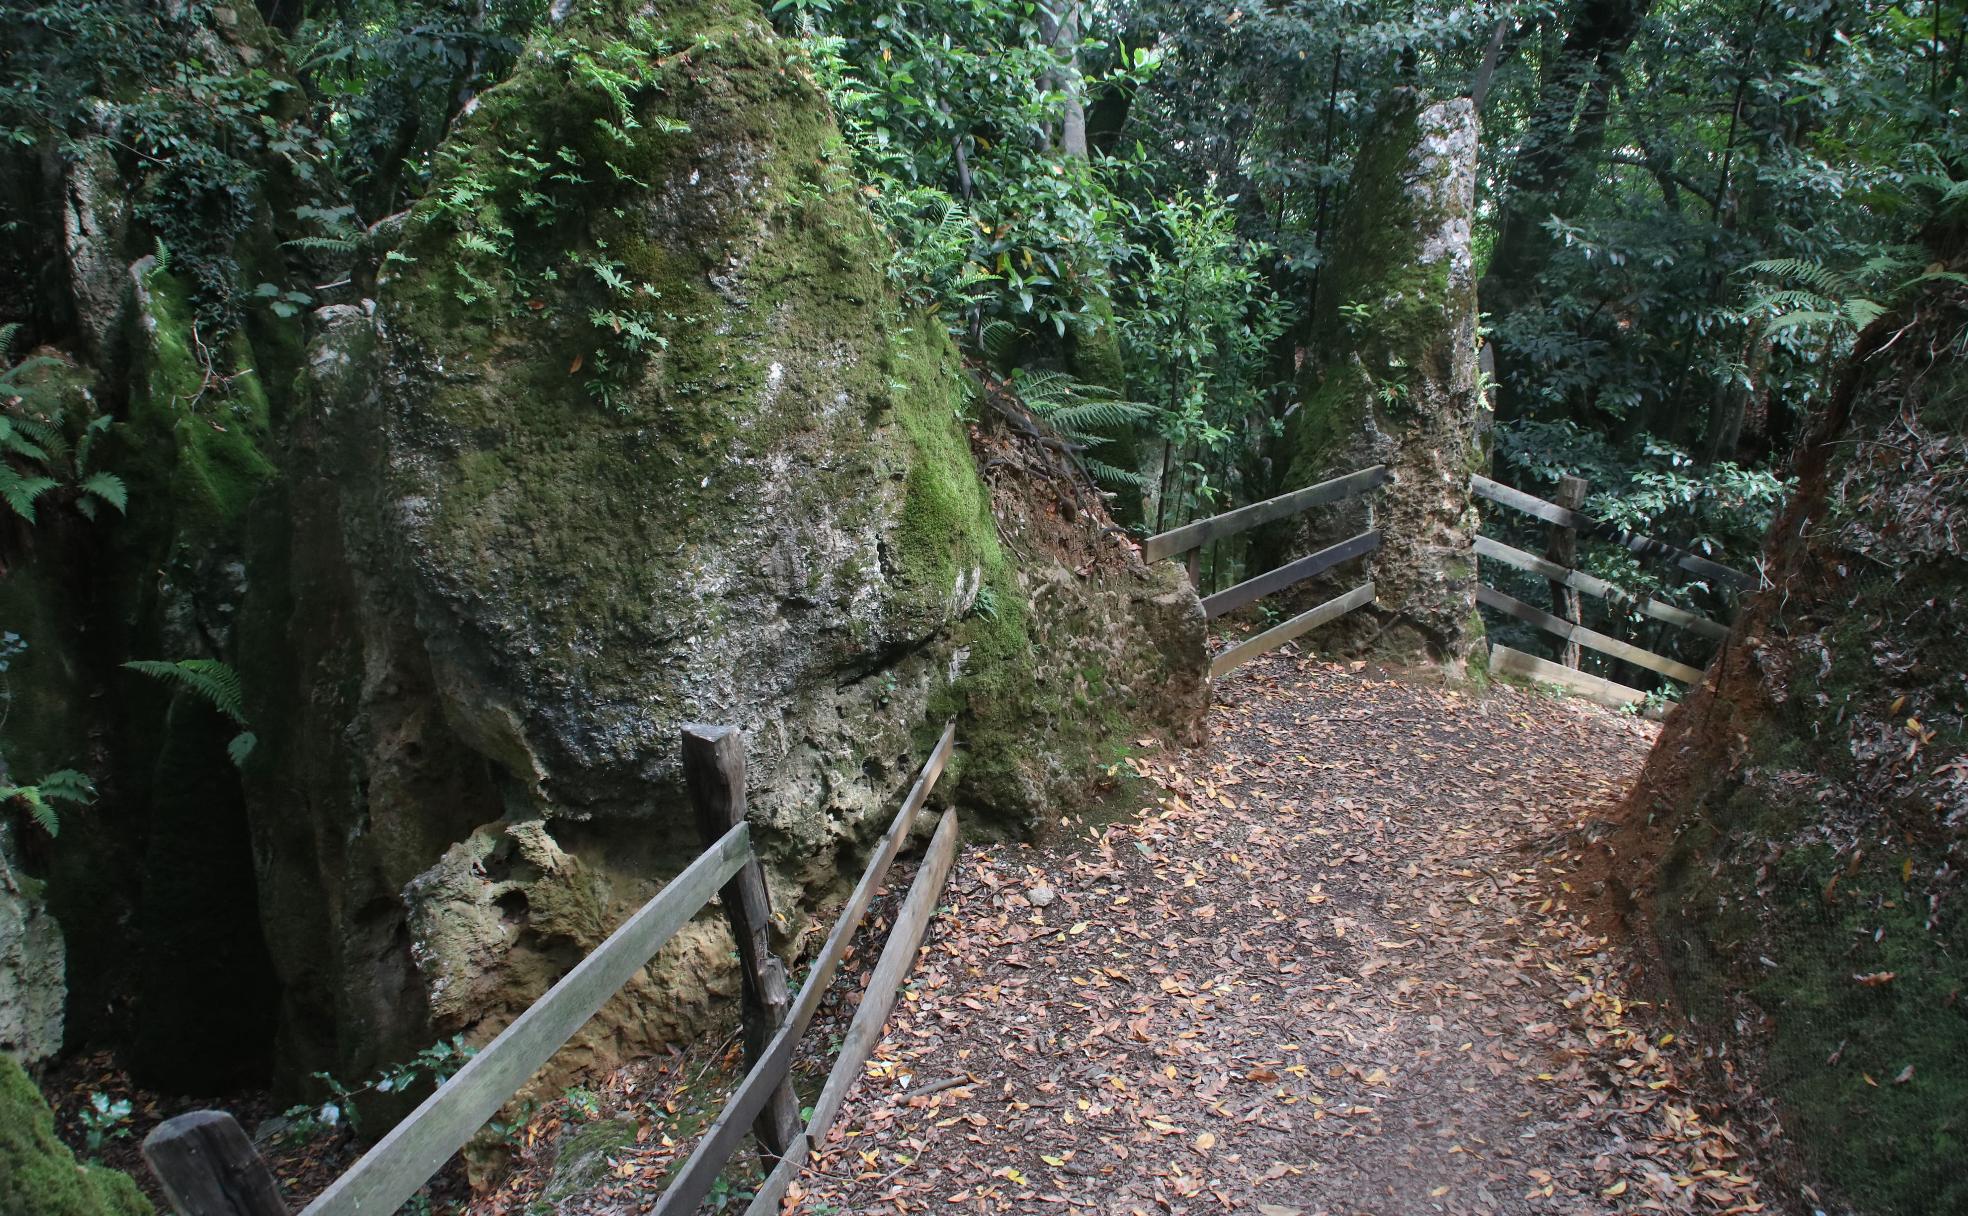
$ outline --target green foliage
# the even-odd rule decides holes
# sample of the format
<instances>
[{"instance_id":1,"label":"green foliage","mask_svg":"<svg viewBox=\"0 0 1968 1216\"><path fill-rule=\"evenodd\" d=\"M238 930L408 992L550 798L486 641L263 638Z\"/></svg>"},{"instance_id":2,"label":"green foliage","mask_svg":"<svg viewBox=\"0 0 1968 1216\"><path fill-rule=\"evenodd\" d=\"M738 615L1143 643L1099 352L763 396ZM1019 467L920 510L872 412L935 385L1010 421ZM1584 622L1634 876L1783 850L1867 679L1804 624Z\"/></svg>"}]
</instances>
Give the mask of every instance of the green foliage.
<instances>
[{"instance_id":1,"label":"green foliage","mask_svg":"<svg viewBox=\"0 0 1968 1216\"><path fill-rule=\"evenodd\" d=\"M1059 338L1078 328L1098 329L1107 267L1121 256L1126 244L1114 163L1103 157L1087 163L1060 155L1056 140L1068 54L1052 44L1036 6L992 0L941 0L903 5L892 0L841 0L830 3L783 3L774 9L784 28L801 37L815 75L832 100L855 175L876 214L895 237L899 251L890 271L907 293L935 306L954 330L972 329L998 317ZM1122 85L1132 73L1118 62L1089 86ZM1106 37L1092 30L1077 50L1084 56L1100 56Z\"/></svg>"},{"instance_id":2,"label":"green foliage","mask_svg":"<svg viewBox=\"0 0 1968 1216\"><path fill-rule=\"evenodd\" d=\"M282 1135L291 1140L307 1140L330 1134L344 1126L359 1134L361 1130L360 1101L364 1095L402 1093L423 1082L440 1087L478 1052L459 1035L423 1048L408 1060L381 1068L366 1084L349 1086L324 1071L312 1075L329 1096L318 1105L299 1104L282 1112L288 1123Z\"/></svg>"},{"instance_id":3,"label":"green foliage","mask_svg":"<svg viewBox=\"0 0 1968 1216\"><path fill-rule=\"evenodd\" d=\"M91 1093L88 1105L79 1112L78 1119L83 1127L86 1147L93 1157L111 1139L127 1139L131 1133L132 1105L128 1099L113 1099L107 1094L98 1091Z\"/></svg>"},{"instance_id":4,"label":"green foliage","mask_svg":"<svg viewBox=\"0 0 1968 1216\"><path fill-rule=\"evenodd\" d=\"M128 1176L99 1166L80 1164L56 1135L53 1113L23 1069L9 1055L0 1051L0 1212L53 1216L151 1216L152 1207Z\"/></svg>"},{"instance_id":5,"label":"green foliage","mask_svg":"<svg viewBox=\"0 0 1968 1216\"><path fill-rule=\"evenodd\" d=\"M57 804L64 803L78 807L90 805L97 795L92 782L85 774L72 769L61 769L47 773L33 783L17 785L0 782L0 804L13 804L19 806L51 837L58 835L60 824Z\"/></svg>"},{"instance_id":6,"label":"green foliage","mask_svg":"<svg viewBox=\"0 0 1968 1216\"><path fill-rule=\"evenodd\" d=\"M37 504L53 491L73 504L76 510L93 521L101 505L111 506L121 514L127 510L127 489L119 476L90 467L95 442L114 424L108 414L79 419L73 408L76 398L87 399L72 383L68 363L42 354L9 363L10 352L22 328L17 322L0 326L0 497L12 513L31 526L38 521Z\"/></svg>"},{"instance_id":7,"label":"green foliage","mask_svg":"<svg viewBox=\"0 0 1968 1216\"><path fill-rule=\"evenodd\" d=\"M347 185L360 214L372 218L398 210L423 193L429 182L430 156L464 101L503 77L547 14L546 0L487 0L483 3L458 3L453 0L338 0L332 3L310 3L287 53L315 108L309 122L321 134L323 167ZM316 252L353 252L322 244Z\"/></svg>"},{"instance_id":8,"label":"green foliage","mask_svg":"<svg viewBox=\"0 0 1968 1216\"><path fill-rule=\"evenodd\" d=\"M238 674L230 665L218 660L194 658L174 661L134 660L121 664L126 668L188 689L241 727L247 726L244 709L244 690ZM227 743L228 755L236 766L243 766L257 742L256 734L243 729Z\"/></svg>"},{"instance_id":9,"label":"green foliage","mask_svg":"<svg viewBox=\"0 0 1968 1216\"><path fill-rule=\"evenodd\" d=\"M1144 247L1125 265L1117 298L1123 347L1133 394L1153 404L1152 430L1163 443L1156 488L1156 531L1208 510L1243 480L1244 461L1255 459L1265 443L1282 433L1281 384L1273 364L1273 348L1289 327L1293 311L1267 285L1260 267L1271 251L1265 245L1239 237L1228 201L1209 194L1178 193L1147 212Z\"/></svg>"}]
</instances>

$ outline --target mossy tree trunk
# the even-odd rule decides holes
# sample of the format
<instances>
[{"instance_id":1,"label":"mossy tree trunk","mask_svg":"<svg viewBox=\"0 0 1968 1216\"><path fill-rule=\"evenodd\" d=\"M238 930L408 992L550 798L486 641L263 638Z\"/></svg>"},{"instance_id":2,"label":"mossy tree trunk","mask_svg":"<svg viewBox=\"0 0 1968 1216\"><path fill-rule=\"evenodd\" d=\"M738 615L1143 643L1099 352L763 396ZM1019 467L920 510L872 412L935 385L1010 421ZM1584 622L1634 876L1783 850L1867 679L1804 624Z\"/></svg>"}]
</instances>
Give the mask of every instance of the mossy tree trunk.
<instances>
[{"instance_id":1,"label":"mossy tree trunk","mask_svg":"<svg viewBox=\"0 0 1968 1216\"><path fill-rule=\"evenodd\" d=\"M1429 105L1414 92L1401 89L1384 100L1359 156L1333 244L1338 255L1322 275L1313 321L1315 359L1300 380L1300 406L1290 417L1286 439L1290 486L1303 486L1380 462L1390 466L1390 482L1354 508L1311 520L1300 544L1336 539L1370 524L1384 537L1370 565L1378 600L1350 626L1352 643L1368 642L1388 657L1461 666L1480 645L1482 630L1475 612L1473 538L1478 523L1466 482L1485 463L1478 430L1485 404L1478 390L1475 293L1470 244L1477 134L1474 110L1466 99Z\"/></svg>"}]
</instances>

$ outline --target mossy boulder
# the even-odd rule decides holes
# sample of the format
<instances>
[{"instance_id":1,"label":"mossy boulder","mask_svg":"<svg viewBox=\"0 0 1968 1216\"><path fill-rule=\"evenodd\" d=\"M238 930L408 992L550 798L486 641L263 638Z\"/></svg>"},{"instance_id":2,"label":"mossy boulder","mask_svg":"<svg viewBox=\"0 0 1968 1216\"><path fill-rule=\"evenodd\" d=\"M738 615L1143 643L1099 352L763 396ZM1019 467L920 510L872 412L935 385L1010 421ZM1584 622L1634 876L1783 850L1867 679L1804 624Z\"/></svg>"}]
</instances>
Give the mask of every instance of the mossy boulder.
<instances>
[{"instance_id":1,"label":"mossy boulder","mask_svg":"<svg viewBox=\"0 0 1968 1216\"><path fill-rule=\"evenodd\" d=\"M1396 90L1383 101L1357 160L1332 247L1347 252L1324 273L1313 317L1314 359L1300 380L1301 406L1291 417L1286 438L1290 486L1304 486L1381 462L1389 466L1390 481L1356 506L1310 520L1300 544L1326 543L1370 525L1381 530L1382 544L1369 563L1377 602L1327 637L1371 637L1375 649L1394 658L1431 661L1459 670L1481 644L1480 618L1475 616L1473 539L1478 522L1466 482L1486 464L1480 438L1483 401L1477 373L1477 308L1471 246L1477 135L1476 115L1466 98L1429 105L1412 90Z\"/></svg>"},{"instance_id":2,"label":"mossy boulder","mask_svg":"<svg viewBox=\"0 0 1968 1216\"><path fill-rule=\"evenodd\" d=\"M0 1053L0 1216L148 1216L154 1210L129 1176L105 1167L79 1164L70 1149L56 1137L53 1113L21 1066L5 1053Z\"/></svg>"},{"instance_id":3,"label":"mossy boulder","mask_svg":"<svg viewBox=\"0 0 1968 1216\"><path fill-rule=\"evenodd\" d=\"M593 5L530 48L512 78L481 96L438 155L434 189L409 217L373 304L323 309L282 441L281 474L257 516L241 648L261 741L249 773L267 931L285 980L282 1065L289 1077L322 1066L351 1079L453 1031L483 1038L512 1017L701 849L681 787L676 733L684 721L732 722L745 729L754 820L787 937L847 884L949 715L964 747L939 793L1016 832L1083 787L1116 741L1148 731L1193 735L1206 698L1201 620L1193 592L1141 566L1099 513L1057 487L985 481L973 446L998 441L965 423L972 381L936 319L906 310L886 282L887 248L842 164L839 134L795 47L778 40L754 4L722 0L663 11ZM724 929L706 917L588 1025L558 1065L605 1064L702 1024L735 989Z\"/></svg>"}]
</instances>

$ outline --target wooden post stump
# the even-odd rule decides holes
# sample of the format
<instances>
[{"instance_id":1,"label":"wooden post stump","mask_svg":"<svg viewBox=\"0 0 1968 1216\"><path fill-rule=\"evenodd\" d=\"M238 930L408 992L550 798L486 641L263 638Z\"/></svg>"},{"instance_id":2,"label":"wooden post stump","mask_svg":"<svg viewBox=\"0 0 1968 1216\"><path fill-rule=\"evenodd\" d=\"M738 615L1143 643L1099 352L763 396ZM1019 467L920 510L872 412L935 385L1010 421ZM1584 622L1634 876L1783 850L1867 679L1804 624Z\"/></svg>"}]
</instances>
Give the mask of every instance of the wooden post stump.
<instances>
[{"instance_id":1,"label":"wooden post stump","mask_svg":"<svg viewBox=\"0 0 1968 1216\"><path fill-rule=\"evenodd\" d=\"M791 1002L784 966L770 951L771 912L762 869L755 855L722 887L721 900L737 946L742 978L742 1026L747 1068L755 1066L787 1016ZM709 845L746 818L745 747L738 727L688 724L681 729L684 774L703 839ZM789 1081L781 1081L752 1127L766 1155L777 1161L801 1133L798 1102Z\"/></svg>"},{"instance_id":2,"label":"wooden post stump","mask_svg":"<svg viewBox=\"0 0 1968 1216\"><path fill-rule=\"evenodd\" d=\"M181 1216L289 1216L273 1174L231 1114L207 1110L178 1115L157 1126L144 1140L141 1153L161 1184L170 1205Z\"/></svg>"},{"instance_id":3,"label":"wooden post stump","mask_svg":"<svg viewBox=\"0 0 1968 1216\"><path fill-rule=\"evenodd\" d=\"M1569 569L1577 564L1577 532L1571 527L1553 523L1548 530L1547 559ZM1573 624L1581 624L1581 603L1579 591L1563 582L1551 581L1549 585L1554 614ZM1553 500L1559 505L1573 511L1582 509L1590 484L1582 478L1568 475L1561 478ZM1563 645L1562 662L1565 667L1576 670L1580 667L1581 651L1578 641L1567 639Z\"/></svg>"}]
</instances>

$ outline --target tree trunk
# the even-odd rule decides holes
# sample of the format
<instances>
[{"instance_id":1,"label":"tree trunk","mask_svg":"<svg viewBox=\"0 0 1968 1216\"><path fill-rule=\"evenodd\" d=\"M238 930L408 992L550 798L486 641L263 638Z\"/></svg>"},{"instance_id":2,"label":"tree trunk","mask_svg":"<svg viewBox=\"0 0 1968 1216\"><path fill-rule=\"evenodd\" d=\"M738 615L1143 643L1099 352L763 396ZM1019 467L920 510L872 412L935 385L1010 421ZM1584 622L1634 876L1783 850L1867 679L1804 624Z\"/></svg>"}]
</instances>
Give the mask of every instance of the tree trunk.
<instances>
[{"instance_id":1,"label":"tree trunk","mask_svg":"<svg viewBox=\"0 0 1968 1216\"><path fill-rule=\"evenodd\" d=\"M1479 292L1487 311L1497 318L1536 300L1535 281L1549 254L1549 241L1543 226L1572 185L1594 163L1604 135L1610 88L1617 61L1628 49L1653 0L1586 0L1577 9L1561 49L1541 85L1522 148L1509 174L1496 244ZM1499 419L1516 418L1522 407L1512 379L1524 373L1512 351L1500 345Z\"/></svg>"}]
</instances>

